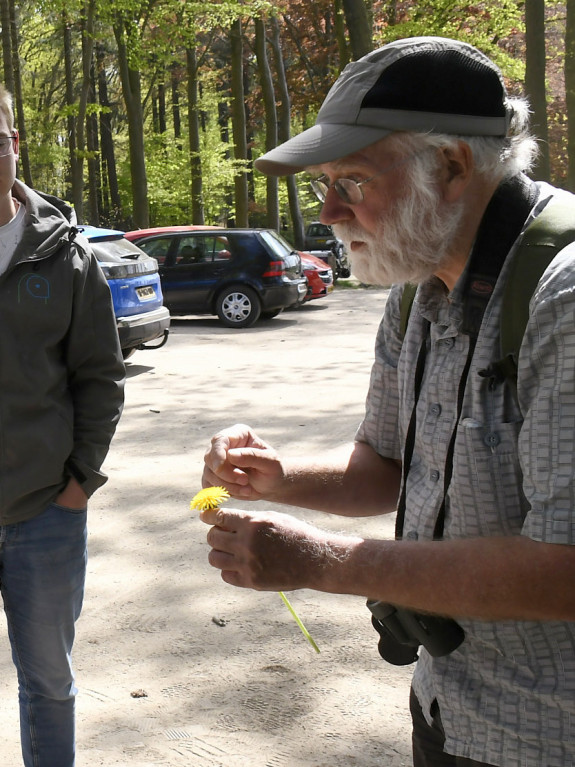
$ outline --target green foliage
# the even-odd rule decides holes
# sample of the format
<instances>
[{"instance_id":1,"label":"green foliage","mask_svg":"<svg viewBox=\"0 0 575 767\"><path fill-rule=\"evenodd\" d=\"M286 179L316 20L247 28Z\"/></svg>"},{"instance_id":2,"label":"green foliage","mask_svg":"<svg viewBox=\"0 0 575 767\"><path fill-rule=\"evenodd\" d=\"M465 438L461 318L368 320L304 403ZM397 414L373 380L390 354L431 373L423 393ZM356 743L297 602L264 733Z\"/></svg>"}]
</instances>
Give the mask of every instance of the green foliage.
<instances>
[{"instance_id":1,"label":"green foliage","mask_svg":"<svg viewBox=\"0 0 575 767\"><path fill-rule=\"evenodd\" d=\"M110 117L124 218L129 225L132 200L127 116L119 78L115 28L121 42L127 46L131 68L139 74L144 112L145 155L150 209L154 224L186 223L191 220L191 170L188 131L186 49L196 51L200 97L201 174L205 222L219 223L234 215L234 176L247 168L234 160L229 117L230 93L228 28L239 16L243 19L246 102L250 150L254 158L264 152L263 107L253 49L253 17L278 17L291 106L293 135L313 124L317 111L345 61L347 42L345 24L341 38L335 36L342 4L326 0L164 0L96 0L95 42L105 53L103 62L110 107L101 107L98 98L88 101L87 117ZM81 18L87 0L23 0L20 6L19 29L24 112L34 185L46 191L69 198L69 170L68 121L78 115L81 79ZM374 46L405 36L434 34L459 38L480 47L502 67L512 92L520 91L524 68L522 2L518 0L471 1L455 0L380 0L369 4L373 16ZM550 125L556 174L565 177L566 123L561 76L563 36L559 21L545 29L549 37L549 79ZM71 28L75 104L67 106L63 65L62 19L65 12ZM266 213L266 178L255 172L249 176L254 196L250 206L254 222ZM304 221L316 219L321 207L309 189L305 173L296 177ZM280 214L289 218L286 185L279 182ZM160 84L165 98L165 133L159 133ZM559 18L564 5L557 0L548 0L548 16ZM175 115L180 114L181 136L176 138ZM270 49L270 66L276 75Z\"/></svg>"},{"instance_id":2,"label":"green foliage","mask_svg":"<svg viewBox=\"0 0 575 767\"><path fill-rule=\"evenodd\" d=\"M425 0L417 3L403 3L404 8L393 25L383 22L378 27L375 37L376 45L411 36L430 35L460 39L477 47L491 57L501 68L507 76L514 80L522 79L524 71L524 61L508 52L502 42L511 39L524 29L522 14L523 3L512 0L500 0L496 2L478 2L472 3L459 0Z\"/></svg>"}]
</instances>

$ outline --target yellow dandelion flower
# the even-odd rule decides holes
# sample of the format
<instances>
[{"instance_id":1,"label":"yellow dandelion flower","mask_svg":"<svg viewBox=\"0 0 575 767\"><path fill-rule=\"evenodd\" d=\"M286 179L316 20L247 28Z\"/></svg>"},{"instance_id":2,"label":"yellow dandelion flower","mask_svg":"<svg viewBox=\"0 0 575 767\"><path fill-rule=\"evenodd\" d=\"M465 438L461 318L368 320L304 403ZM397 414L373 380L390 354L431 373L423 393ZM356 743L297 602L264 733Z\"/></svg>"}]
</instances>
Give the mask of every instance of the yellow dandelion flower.
<instances>
[{"instance_id":1,"label":"yellow dandelion flower","mask_svg":"<svg viewBox=\"0 0 575 767\"><path fill-rule=\"evenodd\" d=\"M211 487L205 488L197 493L190 502L190 508L200 510L200 511L217 508L226 500L230 497L228 491L224 488L220 486Z\"/></svg>"}]
</instances>

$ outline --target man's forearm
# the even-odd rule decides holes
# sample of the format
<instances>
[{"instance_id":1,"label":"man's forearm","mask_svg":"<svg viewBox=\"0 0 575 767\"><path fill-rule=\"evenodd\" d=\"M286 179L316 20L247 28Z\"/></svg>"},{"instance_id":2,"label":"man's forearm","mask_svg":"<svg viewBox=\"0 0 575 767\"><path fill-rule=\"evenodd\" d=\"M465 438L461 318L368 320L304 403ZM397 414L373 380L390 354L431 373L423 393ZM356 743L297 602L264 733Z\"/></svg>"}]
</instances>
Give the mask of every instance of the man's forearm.
<instances>
[{"instance_id":1,"label":"man's forearm","mask_svg":"<svg viewBox=\"0 0 575 767\"><path fill-rule=\"evenodd\" d=\"M289 459L283 461L284 479L276 492L265 500L347 516L371 516L395 511L401 479L401 470L398 462L383 458L365 443L352 443L319 458Z\"/></svg>"},{"instance_id":2,"label":"man's forearm","mask_svg":"<svg viewBox=\"0 0 575 767\"><path fill-rule=\"evenodd\" d=\"M350 593L426 612L453 617L493 620L575 620L575 547L537 542L523 536L429 542L389 541L339 539L337 556L321 568L309 570L309 576L317 581L308 587L335 593Z\"/></svg>"}]
</instances>

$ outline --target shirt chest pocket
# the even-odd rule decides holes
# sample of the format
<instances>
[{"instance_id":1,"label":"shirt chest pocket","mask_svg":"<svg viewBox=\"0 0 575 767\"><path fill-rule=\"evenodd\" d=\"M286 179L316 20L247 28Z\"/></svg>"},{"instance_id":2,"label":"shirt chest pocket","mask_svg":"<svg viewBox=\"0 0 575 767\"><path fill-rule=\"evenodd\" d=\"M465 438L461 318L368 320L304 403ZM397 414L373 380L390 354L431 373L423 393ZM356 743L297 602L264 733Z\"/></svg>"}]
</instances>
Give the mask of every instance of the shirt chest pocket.
<instances>
[{"instance_id":1,"label":"shirt chest pocket","mask_svg":"<svg viewBox=\"0 0 575 767\"><path fill-rule=\"evenodd\" d=\"M518 456L517 443L521 422L500 423L488 428L472 419L464 418L458 426L454 450L453 473L449 494L449 507L452 511L456 509L466 513L449 514L449 537L504 535L520 534L527 507L522 488L522 476Z\"/></svg>"}]
</instances>

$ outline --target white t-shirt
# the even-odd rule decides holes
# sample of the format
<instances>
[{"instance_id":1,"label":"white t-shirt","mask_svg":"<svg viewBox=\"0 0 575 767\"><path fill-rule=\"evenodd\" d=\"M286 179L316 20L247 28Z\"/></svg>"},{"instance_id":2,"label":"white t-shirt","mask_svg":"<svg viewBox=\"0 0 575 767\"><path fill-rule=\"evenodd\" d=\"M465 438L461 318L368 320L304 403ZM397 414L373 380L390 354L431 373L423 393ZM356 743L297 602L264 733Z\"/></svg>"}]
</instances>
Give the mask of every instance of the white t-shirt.
<instances>
[{"instance_id":1,"label":"white t-shirt","mask_svg":"<svg viewBox=\"0 0 575 767\"><path fill-rule=\"evenodd\" d=\"M18 208L16 214L8 223L0 227L0 274L4 273L14 253L16 248L22 237L24 228L25 205L17 202Z\"/></svg>"}]
</instances>

